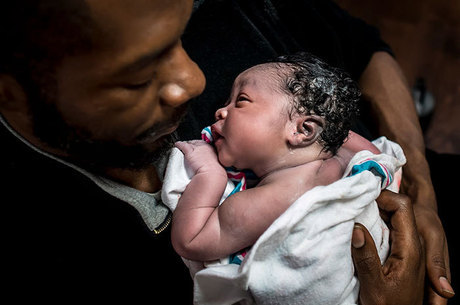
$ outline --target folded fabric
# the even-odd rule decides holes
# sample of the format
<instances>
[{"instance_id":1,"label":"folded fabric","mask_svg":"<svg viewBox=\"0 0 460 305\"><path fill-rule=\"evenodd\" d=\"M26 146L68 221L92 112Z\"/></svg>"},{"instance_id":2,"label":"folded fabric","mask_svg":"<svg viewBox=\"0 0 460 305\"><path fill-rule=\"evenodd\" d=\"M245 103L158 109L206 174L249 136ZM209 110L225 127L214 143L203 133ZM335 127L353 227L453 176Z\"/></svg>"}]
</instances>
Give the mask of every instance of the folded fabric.
<instances>
[{"instance_id":1,"label":"folded fabric","mask_svg":"<svg viewBox=\"0 0 460 305\"><path fill-rule=\"evenodd\" d=\"M399 188L401 173L400 167L405 163L404 154L398 145L382 137L373 142L383 153L376 156L365 150L355 155L348 166L343 178L327 186L319 186L307 192L295 201L262 235L252 247L239 265L222 263L208 264L209 268L204 268L203 262L184 261L189 268L194 281L194 304L201 304L311 304L356 304L359 290L359 284L354 272L350 249L352 231L355 222L359 222L366 226L374 239L381 261L385 260L389 250L388 239L389 231L381 218L375 201L383 187L395 191ZM187 168L182 153L176 148L172 153L166 172L162 194L162 200L173 212L181 194L193 175ZM231 193L234 187L233 183L229 180L222 201Z\"/></svg>"}]
</instances>

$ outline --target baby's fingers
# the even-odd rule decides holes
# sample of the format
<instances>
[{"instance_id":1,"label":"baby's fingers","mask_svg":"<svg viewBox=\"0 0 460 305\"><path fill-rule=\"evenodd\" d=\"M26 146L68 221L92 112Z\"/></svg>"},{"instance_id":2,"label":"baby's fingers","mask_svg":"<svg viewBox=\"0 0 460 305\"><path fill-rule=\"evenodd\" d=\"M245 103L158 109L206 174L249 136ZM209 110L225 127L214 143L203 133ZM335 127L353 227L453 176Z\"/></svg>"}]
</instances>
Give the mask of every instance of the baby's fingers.
<instances>
[{"instance_id":1,"label":"baby's fingers","mask_svg":"<svg viewBox=\"0 0 460 305\"><path fill-rule=\"evenodd\" d=\"M195 172L202 171L218 170L222 167L218 162L217 156L215 151L213 147L202 140L192 140L194 141L180 142L176 142L176 147L181 150L184 155L187 166Z\"/></svg>"},{"instance_id":2,"label":"baby's fingers","mask_svg":"<svg viewBox=\"0 0 460 305\"><path fill-rule=\"evenodd\" d=\"M190 143L183 141L179 141L175 143L175 147L176 147L180 150L181 150L184 155L186 155L191 152L192 152L194 148L193 147Z\"/></svg>"},{"instance_id":3,"label":"baby's fingers","mask_svg":"<svg viewBox=\"0 0 460 305\"><path fill-rule=\"evenodd\" d=\"M185 154L183 155L187 155L191 153L197 148L200 146L204 145L208 145L207 143L201 140L192 140L190 141L179 141L175 143L175 146L179 149Z\"/></svg>"}]
</instances>

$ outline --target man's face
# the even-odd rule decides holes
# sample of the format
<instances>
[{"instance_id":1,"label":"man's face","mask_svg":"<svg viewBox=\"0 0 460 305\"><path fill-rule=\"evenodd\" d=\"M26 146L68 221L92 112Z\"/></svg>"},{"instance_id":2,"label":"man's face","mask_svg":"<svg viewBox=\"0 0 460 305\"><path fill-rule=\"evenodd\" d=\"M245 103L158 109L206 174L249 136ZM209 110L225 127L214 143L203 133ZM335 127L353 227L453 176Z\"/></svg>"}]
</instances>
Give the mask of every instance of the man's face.
<instances>
[{"instance_id":1,"label":"man's face","mask_svg":"<svg viewBox=\"0 0 460 305\"><path fill-rule=\"evenodd\" d=\"M47 142L53 142L53 131L41 127L56 124L60 130L54 133L65 133L65 137L60 136L60 146L65 148L70 156L103 167L142 167L161 150L165 138L177 128L179 119L185 112L185 103L203 91L205 82L202 72L190 58L182 47L180 39L191 13L192 1L186 0L163 1L159 0L137 0L133 1L115 0L87 0L93 18L98 28L94 50L74 56L65 57L56 70L54 91L52 96L39 103L40 112L44 117L38 116L36 111L34 120L38 136ZM59 123L48 124L50 119ZM131 160L138 157L146 160Z\"/></svg>"}]
</instances>

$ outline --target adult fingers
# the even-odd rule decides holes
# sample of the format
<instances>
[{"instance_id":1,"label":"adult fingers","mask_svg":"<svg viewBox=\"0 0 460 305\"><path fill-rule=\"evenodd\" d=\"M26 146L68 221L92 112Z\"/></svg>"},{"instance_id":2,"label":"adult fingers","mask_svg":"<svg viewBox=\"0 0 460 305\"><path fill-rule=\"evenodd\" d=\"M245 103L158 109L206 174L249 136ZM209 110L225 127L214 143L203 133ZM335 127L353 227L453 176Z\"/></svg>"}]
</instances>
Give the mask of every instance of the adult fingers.
<instances>
[{"instance_id":1,"label":"adult fingers","mask_svg":"<svg viewBox=\"0 0 460 305\"><path fill-rule=\"evenodd\" d=\"M377 202L380 208L389 215L390 219L389 223L391 244L391 252L383 267L384 274L393 273L401 273L408 272L413 274L414 287L423 287L424 271L424 253L420 241L411 202L408 196L388 191L383 191ZM400 278L404 278L405 274L399 274Z\"/></svg>"},{"instance_id":2,"label":"adult fingers","mask_svg":"<svg viewBox=\"0 0 460 305\"><path fill-rule=\"evenodd\" d=\"M436 214L436 217L432 217L429 223L423 225L421 231L426 251L426 262L428 279L434 291L430 290L428 294L429 304L438 305L446 304L447 302L444 298L452 298L455 294L450 283L450 275L449 260L448 247L442 226ZM422 222L424 218L420 217L420 222ZM432 225L438 223L438 226Z\"/></svg>"},{"instance_id":3,"label":"adult fingers","mask_svg":"<svg viewBox=\"0 0 460 305\"><path fill-rule=\"evenodd\" d=\"M354 227L352 237L352 253L353 261L361 287L360 291L372 291L374 287L383 281L383 277L380 260L372 238L367 229L361 224L357 223Z\"/></svg>"}]
</instances>

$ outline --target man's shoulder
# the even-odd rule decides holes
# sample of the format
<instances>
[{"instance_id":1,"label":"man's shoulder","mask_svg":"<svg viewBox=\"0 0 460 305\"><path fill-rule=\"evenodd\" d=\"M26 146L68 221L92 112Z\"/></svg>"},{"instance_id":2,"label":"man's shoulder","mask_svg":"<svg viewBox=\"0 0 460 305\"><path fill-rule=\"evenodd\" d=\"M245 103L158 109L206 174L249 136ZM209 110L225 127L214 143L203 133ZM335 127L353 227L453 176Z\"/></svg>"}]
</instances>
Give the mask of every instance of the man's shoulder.
<instances>
[{"instance_id":1,"label":"man's shoulder","mask_svg":"<svg viewBox=\"0 0 460 305\"><path fill-rule=\"evenodd\" d=\"M85 185L83 177L73 170L60 163L41 154L36 151L11 134L2 127L0 127L0 136L2 148L0 151L0 160L2 171L0 175L4 186L7 185L6 191L21 189L25 190L30 189L36 189L40 187L45 187L48 191L52 189L58 190L68 185L73 188Z\"/></svg>"},{"instance_id":2,"label":"man's shoulder","mask_svg":"<svg viewBox=\"0 0 460 305\"><path fill-rule=\"evenodd\" d=\"M1 209L4 253L4 261L9 263L2 269L4 276L11 279L6 289L10 293L20 286L14 286L20 282L22 289L36 289L40 291L41 296L52 297L75 295L86 295L92 290L91 295L102 296L110 291L110 295L128 293L132 293L147 298L147 293L168 298L170 283L177 281L184 294L171 297L174 303L189 304L183 300L191 300L191 285L186 268L171 247L168 230L157 236L148 229L139 213L130 205L108 194L87 177L74 169L38 153L0 126L0 158L2 202ZM162 275L157 274L159 265L168 267L162 269ZM182 299L175 302L174 298Z\"/></svg>"},{"instance_id":3,"label":"man's shoulder","mask_svg":"<svg viewBox=\"0 0 460 305\"><path fill-rule=\"evenodd\" d=\"M2 197L5 203L4 209L27 216L31 213L36 213L36 217L31 216L31 220L42 217L50 218L61 213L69 213L68 220L77 219L72 215L88 213L87 209L91 209L92 214L104 213L104 209L111 208L119 211L121 206L129 206L105 192L88 178L75 170L34 150L0 125L0 138L2 145L0 152L0 184L2 191Z\"/></svg>"}]
</instances>

